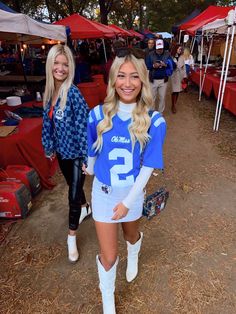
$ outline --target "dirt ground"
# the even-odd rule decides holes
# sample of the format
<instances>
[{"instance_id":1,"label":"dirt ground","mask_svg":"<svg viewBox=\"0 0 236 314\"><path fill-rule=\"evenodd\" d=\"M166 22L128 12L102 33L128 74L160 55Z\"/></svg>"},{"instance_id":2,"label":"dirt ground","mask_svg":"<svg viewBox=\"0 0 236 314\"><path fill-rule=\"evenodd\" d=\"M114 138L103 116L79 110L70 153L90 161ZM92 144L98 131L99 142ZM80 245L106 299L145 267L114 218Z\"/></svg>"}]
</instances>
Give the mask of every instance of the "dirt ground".
<instances>
[{"instance_id":1,"label":"dirt ground","mask_svg":"<svg viewBox=\"0 0 236 314\"><path fill-rule=\"evenodd\" d=\"M167 108L164 115L168 125L167 137L165 147L165 172L164 177L157 171L148 184L148 191L152 192L165 184L171 193L165 210L158 216L149 221L141 218L141 229L145 234L140 259L139 275L135 281L129 284L125 281L126 247L120 232L120 262L118 268L116 291L117 314L138 314L153 313L158 314L189 313L236 314L236 251L235 247L236 215L236 117L223 110L219 133L213 133L212 128L216 103L214 99L198 101L198 90L192 86L189 91L180 95L177 115L170 113L170 94L167 98ZM67 233L67 190L65 182L61 174L57 173L54 179L58 184L52 191L44 190L35 198L32 211L28 217L15 223L0 248L0 313L82 313L102 313L102 308L95 262L98 246L92 219L85 220L80 227L78 238L80 260L74 265L68 264L66 241ZM87 178L86 187L87 196L90 197L91 178Z\"/></svg>"}]
</instances>

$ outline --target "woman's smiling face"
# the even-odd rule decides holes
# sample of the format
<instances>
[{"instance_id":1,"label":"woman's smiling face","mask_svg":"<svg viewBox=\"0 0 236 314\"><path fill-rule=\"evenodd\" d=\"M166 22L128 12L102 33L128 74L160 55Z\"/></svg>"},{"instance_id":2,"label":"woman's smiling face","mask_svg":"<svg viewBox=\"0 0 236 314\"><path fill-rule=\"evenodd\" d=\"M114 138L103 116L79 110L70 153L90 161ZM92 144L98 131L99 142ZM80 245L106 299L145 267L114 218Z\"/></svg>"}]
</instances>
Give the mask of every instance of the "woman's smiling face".
<instances>
[{"instance_id":1,"label":"woman's smiling face","mask_svg":"<svg viewBox=\"0 0 236 314\"><path fill-rule=\"evenodd\" d=\"M126 62L122 64L119 70L116 80L115 84L115 88L121 102L128 104L136 102L138 96L140 92L142 87L142 83L139 77L139 75L136 68L132 62L130 61L126 61Z\"/></svg>"},{"instance_id":2,"label":"woman's smiling face","mask_svg":"<svg viewBox=\"0 0 236 314\"><path fill-rule=\"evenodd\" d=\"M59 54L55 59L53 67L53 76L55 80L62 82L68 77L69 71L68 61L66 56L62 54Z\"/></svg>"}]
</instances>

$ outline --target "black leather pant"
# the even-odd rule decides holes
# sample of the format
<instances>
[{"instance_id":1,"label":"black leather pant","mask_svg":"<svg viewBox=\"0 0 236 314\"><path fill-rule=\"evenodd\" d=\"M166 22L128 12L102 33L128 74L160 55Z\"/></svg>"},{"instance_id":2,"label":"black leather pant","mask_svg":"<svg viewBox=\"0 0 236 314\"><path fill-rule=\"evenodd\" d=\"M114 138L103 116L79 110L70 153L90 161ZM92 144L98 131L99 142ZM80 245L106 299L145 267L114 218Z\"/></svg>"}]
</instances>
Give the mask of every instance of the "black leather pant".
<instances>
[{"instance_id":1,"label":"black leather pant","mask_svg":"<svg viewBox=\"0 0 236 314\"><path fill-rule=\"evenodd\" d=\"M68 195L69 205L69 230L77 230L81 213L81 205L85 204L86 202L85 194L83 188L84 183L85 179L85 175L82 172L82 167L83 161L81 158L71 159L62 159L59 153L57 153L58 162L63 175L64 176L69 187Z\"/></svg>"}]
</instances>

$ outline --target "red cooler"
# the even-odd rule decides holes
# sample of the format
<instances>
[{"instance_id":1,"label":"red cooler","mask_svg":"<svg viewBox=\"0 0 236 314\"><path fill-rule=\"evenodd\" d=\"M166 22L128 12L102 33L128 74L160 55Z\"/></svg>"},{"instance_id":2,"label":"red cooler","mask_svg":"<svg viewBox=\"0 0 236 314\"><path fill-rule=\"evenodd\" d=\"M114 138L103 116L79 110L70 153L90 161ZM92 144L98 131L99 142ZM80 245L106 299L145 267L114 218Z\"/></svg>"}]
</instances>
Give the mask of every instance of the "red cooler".
<instances>
[{"instance_id":1,"label":"red cooler","mask_svg":"<svg viewBox=\"0 0 236 314\"><path fill-rule=\"evenodd\" d=\"M25 218L30 210L32 206L31 199L31 195L29 190L25 185L21 183L3 181L1 182L0 183L0 217L5 218Z\"/></svg>"}]
</instances>

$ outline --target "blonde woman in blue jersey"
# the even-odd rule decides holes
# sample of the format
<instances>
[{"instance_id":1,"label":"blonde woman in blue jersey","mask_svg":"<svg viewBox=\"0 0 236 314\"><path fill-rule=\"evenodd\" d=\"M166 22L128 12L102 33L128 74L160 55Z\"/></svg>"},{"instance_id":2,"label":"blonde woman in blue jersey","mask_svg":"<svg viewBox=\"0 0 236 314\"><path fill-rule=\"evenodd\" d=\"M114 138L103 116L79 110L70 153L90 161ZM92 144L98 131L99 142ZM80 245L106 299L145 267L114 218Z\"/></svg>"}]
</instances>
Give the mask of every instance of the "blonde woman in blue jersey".
<instances>
[{"instance_id":1,"label":"blonde woman in blue jersey","mask_svg":"<svg viewBox=\"0 0 236 314\"><path fill-rule=\"evenodd\" d=\"M88 130L88 140L89 154L87 167L83 166L85 174L95 175L92 190L92 209L101 253L96 258L103 303L103 314L115 314L115 302L114 298L116 271L118 263L118 226L121 222L124 238L127 243L128 256L127 261L126 280L130 282L135 279L138 273L138 257L144 233L139 232L139 220L142 215L144 196L144 189L151 175L154 168L163 168L162 149L166 131L166 122L159 112L151 111L153 101L148 78L148 73L143 59L137 50L130 48L125 48L120 50L111 67L106 99L103 104L96 107L89 113Z\"/></svg>"}]
</instances>

